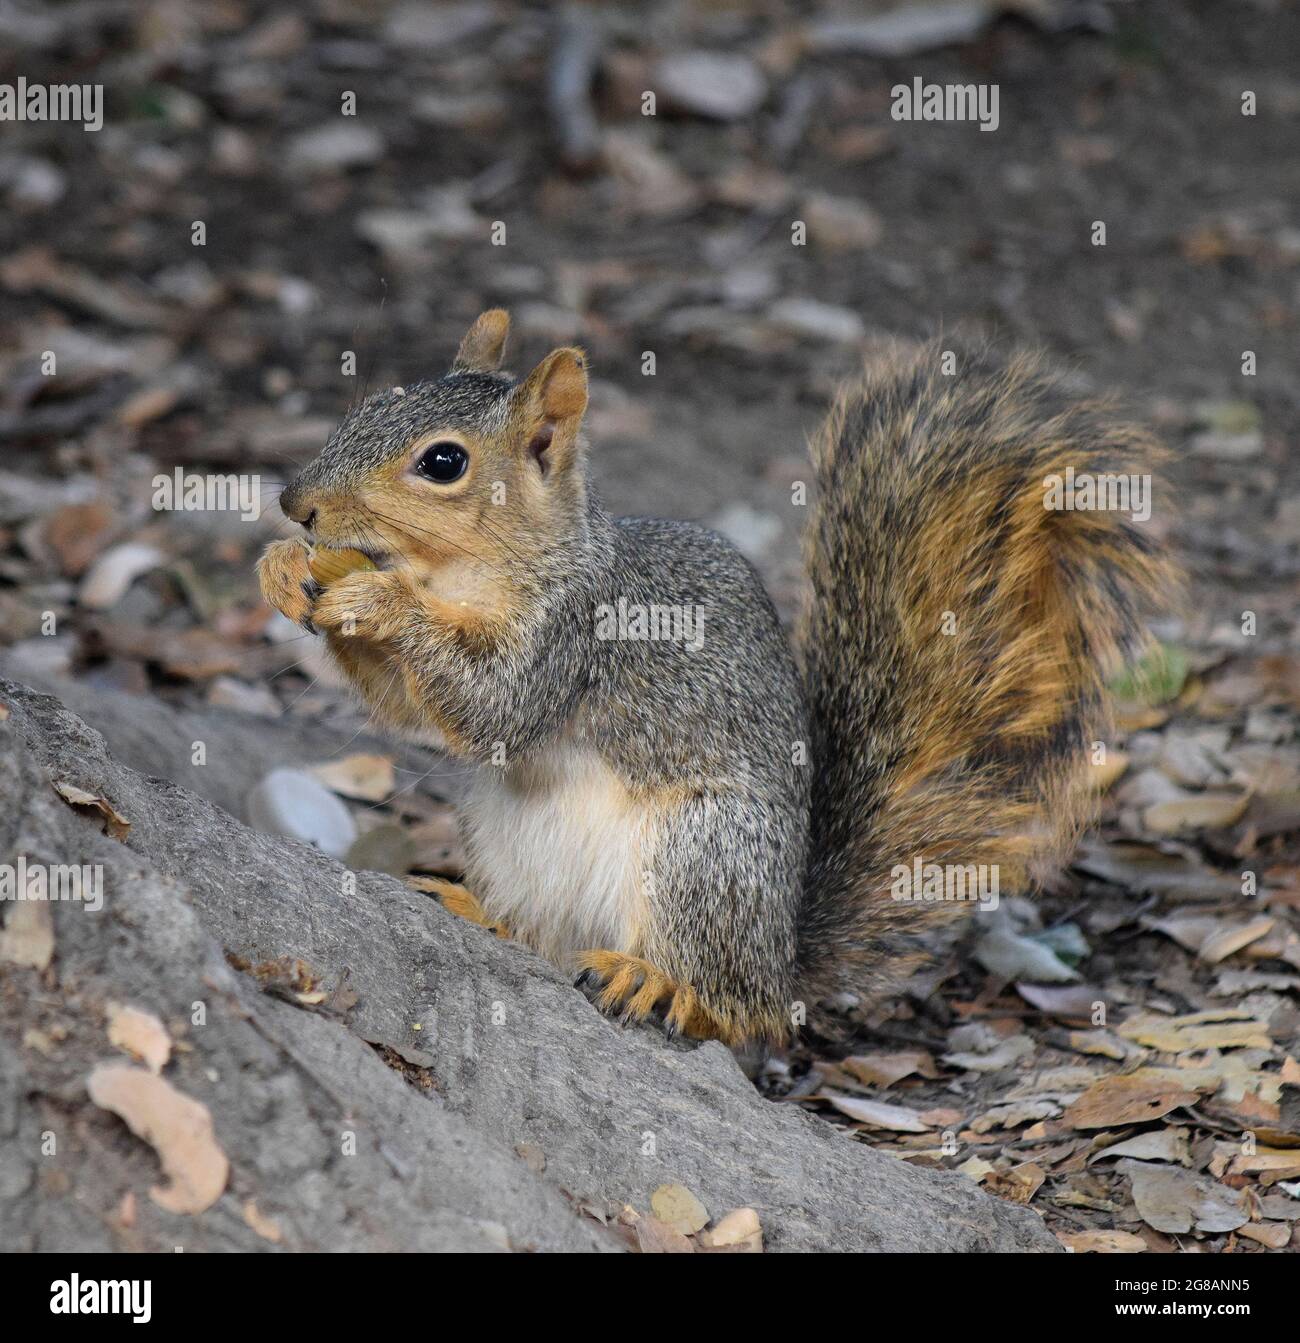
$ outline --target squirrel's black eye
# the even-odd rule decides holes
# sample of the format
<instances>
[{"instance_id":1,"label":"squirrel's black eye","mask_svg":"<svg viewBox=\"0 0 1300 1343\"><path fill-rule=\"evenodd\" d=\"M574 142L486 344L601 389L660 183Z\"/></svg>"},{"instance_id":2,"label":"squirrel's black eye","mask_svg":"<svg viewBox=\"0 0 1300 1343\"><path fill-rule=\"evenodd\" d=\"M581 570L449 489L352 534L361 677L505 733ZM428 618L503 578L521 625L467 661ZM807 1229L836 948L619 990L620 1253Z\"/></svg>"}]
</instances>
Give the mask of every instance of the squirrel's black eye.
<instances>
[{"instance_id":1,"label":"squirrel's black eye","mask_svg":"<svg viewBox=\"0 0 1300 1343\"><path fill-rule=\"evenodd\" d=\"M435 443L424 452L416 463L416 472L428 480L441 484L451 483L463 476L468 464L468 454L461 445L449 441Z\"/></svg>"}]
</instances>

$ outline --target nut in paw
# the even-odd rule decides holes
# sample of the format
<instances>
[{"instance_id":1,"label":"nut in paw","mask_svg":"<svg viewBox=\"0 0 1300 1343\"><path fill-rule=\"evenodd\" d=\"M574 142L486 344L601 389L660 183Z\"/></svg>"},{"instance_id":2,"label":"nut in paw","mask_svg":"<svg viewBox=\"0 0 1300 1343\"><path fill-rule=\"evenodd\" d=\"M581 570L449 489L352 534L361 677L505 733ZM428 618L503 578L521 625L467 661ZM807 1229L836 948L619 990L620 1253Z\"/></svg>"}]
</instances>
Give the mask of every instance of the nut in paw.
<instances>
[{"instance_id":1,"label":"nut in paw","mask_svg":"<svg viewBox=\"0 0 1300 1343\"><path fill-rule=\"evenodd\" d=\"M309 565L311 575L323 589L351 572L376 570L378 566L364 553L351 548L335 549L316 548L310 552Z\"/></svg>"}]
</instances>

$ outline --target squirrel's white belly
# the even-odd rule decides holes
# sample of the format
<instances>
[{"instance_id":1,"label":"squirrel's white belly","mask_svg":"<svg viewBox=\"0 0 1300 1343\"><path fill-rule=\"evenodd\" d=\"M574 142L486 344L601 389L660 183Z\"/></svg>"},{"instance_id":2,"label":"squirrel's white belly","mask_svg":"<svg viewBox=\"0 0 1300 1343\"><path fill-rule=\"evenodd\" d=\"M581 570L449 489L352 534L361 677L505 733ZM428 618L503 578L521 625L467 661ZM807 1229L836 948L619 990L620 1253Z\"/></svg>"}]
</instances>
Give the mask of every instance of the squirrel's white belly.
<instances>
[{"instance_id":1,"label":"squirrel's white belly","mask_svg":"<svg viewBox=\"0 0 1300 1343\"><path fill-rule=\"evenodd\" d=\"M645 921L642 876L648 861L649 813L591 746L562 741L515 770L481 767L461 808L460 820L469 858L466 884L492 919L504 922L511 935L557 962L574 952L601 949L638 953Z\"/></svg>"}]
</instances>

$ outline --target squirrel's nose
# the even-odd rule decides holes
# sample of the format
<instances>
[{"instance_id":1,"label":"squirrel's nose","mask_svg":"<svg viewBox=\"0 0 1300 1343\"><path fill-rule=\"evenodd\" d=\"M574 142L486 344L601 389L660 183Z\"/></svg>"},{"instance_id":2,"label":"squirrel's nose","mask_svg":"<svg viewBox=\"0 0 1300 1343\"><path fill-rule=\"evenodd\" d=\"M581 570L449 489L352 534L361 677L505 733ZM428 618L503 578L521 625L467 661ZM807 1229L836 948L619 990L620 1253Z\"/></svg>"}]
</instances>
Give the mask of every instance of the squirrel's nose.
<instances>
[{"instance_id":1,"label":"squirrel's nose","mask_svg":"<svg viewBox=\"0 0 1300 1343\"><path fill-rule=\"evenodd\" d=\"M296 482L282 489L279 502L282 510L289 519L310 529L315 519L316 509L308 507Z\"/></svg>"}]
</instances>

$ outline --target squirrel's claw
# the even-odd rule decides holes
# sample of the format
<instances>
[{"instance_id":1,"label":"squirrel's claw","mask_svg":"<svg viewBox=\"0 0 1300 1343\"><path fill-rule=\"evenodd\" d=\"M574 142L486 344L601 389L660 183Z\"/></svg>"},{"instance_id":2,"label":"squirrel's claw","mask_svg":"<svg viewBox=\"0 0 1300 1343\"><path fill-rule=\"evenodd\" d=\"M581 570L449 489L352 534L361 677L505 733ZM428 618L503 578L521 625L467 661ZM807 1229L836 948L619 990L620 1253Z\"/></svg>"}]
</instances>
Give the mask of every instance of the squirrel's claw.
<instances>
[{"instance_id":1,"label":"squirrel's claw","mask_svg":"<svg viewBox=\"0 0 1300 1343\"><path fill-rule=\"evenodd\" d=\"M307 602L309 611L324 590L312 577L299 584ZM309 614L304 614L298 622L307 633L315 635L320 632Z\"/></svg>"},{"instance_id":2,"label":"squirrel's claw","mask_svg":"<svg viewBox=\"0 0 1300 1343\"><path fill-rule=\"evenodd\" d=\"M410 623L412 616L412 598L406 578L399 570L357 570L349 573L327 587L313 605L311 614L315 623L329 633L379 642L395 639Z\"/></svg>"},{"instance_id":3,"label":"squirrel's claw","mask_svg":"<svg viewBox=\"0 0 1300 1343\"><path fill-rule=\"evenodd\" d=\"M315 632L311 619L314 597L308 585L313 582L308 568L309 550L299 539L281 539L269 545L258 561L257 572L264 600L287 618L310 632Z\"/></svg>"},{"instance_id":4,"label":"squirrel's claw","mask_svg":"<svg viewBox=\"0 0 1300 1343\"><path fill-rule=\"evenodd\" d=\"M702 1039L713 1038L728 1039L728 1033L701 1004L695 989L678 982L646 960L619 952L604 950L593 950L581 954L578 961L580 971L574 985L587 993L602 1012L616 1016L620 1024L626 1026L648 1019L658 1008L663 1010L663 1027L671 1039L682 1035Z\"/></svg>"}]
</instances>

